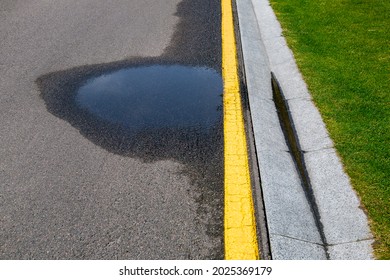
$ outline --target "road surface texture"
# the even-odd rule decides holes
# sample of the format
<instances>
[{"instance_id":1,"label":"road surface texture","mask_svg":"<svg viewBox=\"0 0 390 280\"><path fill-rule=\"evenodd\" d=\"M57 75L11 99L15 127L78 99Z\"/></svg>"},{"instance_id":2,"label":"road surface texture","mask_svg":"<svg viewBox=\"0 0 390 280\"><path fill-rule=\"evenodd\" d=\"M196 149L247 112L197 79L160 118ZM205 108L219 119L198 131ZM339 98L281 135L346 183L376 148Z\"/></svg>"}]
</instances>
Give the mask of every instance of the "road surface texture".
<instances>
[{"instance_id":1,"label":"road surface texture","mask_svg":"<svg viewBox=\"0 0 390 280\"><path fill-rule=\"evenodd\" d=\"M220 1L216 0L155 0L105 1L101 0L19 1L0 1L0 259L223 259L223 148L221 98L222 90L221 77ZM202 83L207 83L212 90L212 109L207 97L193 95L202 89ZM168 89L172 87L176 89L165 98L158 97L158 92L148 97L148 89ZM188 84L189 89L179 81L195 77ZM130 76L137 88L130 93Z\"/></svg>"}]
</instances>

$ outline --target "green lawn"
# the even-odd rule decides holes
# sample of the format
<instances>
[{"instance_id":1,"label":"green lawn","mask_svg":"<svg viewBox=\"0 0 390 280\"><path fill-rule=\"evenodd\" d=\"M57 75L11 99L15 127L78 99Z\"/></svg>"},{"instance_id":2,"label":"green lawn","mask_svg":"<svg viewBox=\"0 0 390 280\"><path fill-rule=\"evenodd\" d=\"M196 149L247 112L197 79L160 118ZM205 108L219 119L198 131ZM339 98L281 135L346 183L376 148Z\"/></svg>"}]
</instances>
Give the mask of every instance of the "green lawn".
<instances>
[{"instance_id":1,"label":"green lawn","mask_svg":"<svg viewBox=\"0 0 390 280\"><path fill-rule=\"evenodd\" d=\"M292 49L298 64L315 102L321 113L354 187L361 199L370 219L371 228L376 238L375 249L376 257L380 259L390 259L390 157L390 51L390 0L270 0L275 12L282 25L287 42Z\"/></svg>"}]
</instances>

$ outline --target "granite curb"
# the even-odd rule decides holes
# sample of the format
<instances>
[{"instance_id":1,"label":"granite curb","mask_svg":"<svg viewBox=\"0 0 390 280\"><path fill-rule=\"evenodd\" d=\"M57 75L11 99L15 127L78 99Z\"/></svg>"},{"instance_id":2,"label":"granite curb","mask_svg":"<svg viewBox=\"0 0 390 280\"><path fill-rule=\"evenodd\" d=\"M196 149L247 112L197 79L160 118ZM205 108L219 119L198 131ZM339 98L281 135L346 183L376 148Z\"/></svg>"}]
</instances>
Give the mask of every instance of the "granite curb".
<instances>
[{"instance_id":1,"label":"granite curb","mask_svg":"<svg viewBox=\"0 0 390 280\"><path fill-rule=\"evenodd\" d=\"M282 34L282 30L270 5L268 0L237 0L236 5L245 76L244 78L247 91L264 203L272 259L373 259L372 244L374 240L369 228L367 217L361 208L359 199L353 189L345 172L319 112L312 101L311 96L295 62L294 57ZM306 173L310 180L311 192L314 199L309 199L293 156L289 149L278 115L278 109L274 102L271 78L271 72L274 74L283 93L305 164ZM313 203L317 211L317 216L313 212Z\"/></svg>"}]
</instances>

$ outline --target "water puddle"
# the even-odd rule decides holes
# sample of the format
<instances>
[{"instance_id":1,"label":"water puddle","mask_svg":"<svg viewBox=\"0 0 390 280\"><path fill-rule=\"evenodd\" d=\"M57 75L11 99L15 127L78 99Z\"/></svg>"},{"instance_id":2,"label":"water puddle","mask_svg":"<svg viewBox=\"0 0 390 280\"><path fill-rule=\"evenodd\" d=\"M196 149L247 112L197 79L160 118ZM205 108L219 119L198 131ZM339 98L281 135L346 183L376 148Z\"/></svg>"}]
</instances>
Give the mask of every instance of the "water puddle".
<instances>
[{"instance_id":1,"label":"water puddle","mask_svg":"<svg viewBox=\"0 0 390 280\"><path fill-rule=\"evenodd\" d=\"M134 133L147 129L178 128L196 127L198 129L206 129L212 127L219 119L221 112L221 96L223 89L222 78L215 70L202 67L192 67L177 65L166 66L161 65L148 66L124 69L89 79L79 88L75 97L77 106L105 121L118 125Z\"/></svg>"},{"instance_id":2,"label":"water puddle","mask_svg":"<svg viewBox=\"0 0 390 280\"><path fill-rule=\"evenodd\" d=\"M128 61L122 63L105 65L87 66L50 74L42 77L37 81L47 108L52 114L68 122L84 136L95 144L115 154L138 158L148 161L171 159L184 163L202 165L213 160L222 148L222 104L223 82L221 75L216 70L201 66L196 67L186 65L153 63L146 61L142 63L132 63Z\"/></svg>"}]
</instances>

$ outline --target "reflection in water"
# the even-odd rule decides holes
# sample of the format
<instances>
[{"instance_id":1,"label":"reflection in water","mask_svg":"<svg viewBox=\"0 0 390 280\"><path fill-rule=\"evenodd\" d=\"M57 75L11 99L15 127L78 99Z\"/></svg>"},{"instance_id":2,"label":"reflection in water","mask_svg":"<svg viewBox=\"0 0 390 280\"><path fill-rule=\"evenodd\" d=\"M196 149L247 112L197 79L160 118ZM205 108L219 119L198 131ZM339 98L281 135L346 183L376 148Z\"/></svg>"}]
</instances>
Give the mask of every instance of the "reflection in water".
<instances>
[{"instance_id":1,"label":"reflection in water","mask_svg":"<svg viewBox=\"0 0 390 280\"><path fill-rule=\"evenodd\" d=\"M181 128L197 127L202 129L209 128L217 123L221 114L218 110L221 106L221 95L223 90L222 77L214 70L203 67L192 67L176 65L167 66L157 65L124 69L89 79L78 89L76 97L76 104L83 109L87 109L91 113L102 120L118 124L125 128L135 132L142 129Z\"/></svg>"}]
</instances>

